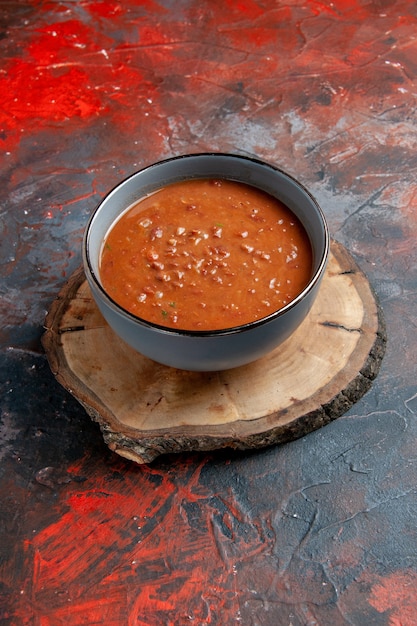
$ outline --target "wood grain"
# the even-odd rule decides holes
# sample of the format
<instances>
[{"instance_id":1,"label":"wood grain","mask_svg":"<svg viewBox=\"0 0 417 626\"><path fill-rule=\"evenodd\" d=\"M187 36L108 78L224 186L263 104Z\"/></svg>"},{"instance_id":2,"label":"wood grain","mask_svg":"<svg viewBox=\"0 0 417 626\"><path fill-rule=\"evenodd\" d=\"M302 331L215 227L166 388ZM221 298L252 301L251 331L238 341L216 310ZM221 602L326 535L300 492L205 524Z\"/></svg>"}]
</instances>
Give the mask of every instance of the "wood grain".
<instances>
[{"instance_id":1,"label":"wood grain","mask_svg":"<svg viewBox=\"0 0 417 626\"><path fill-rule=\"evenodd\" d=\"M268 355L254 363L231 370L207 373L182 371L158 364L137 353L116 336L99 313L81 269L73 275L51 307L46 319L43 343L52 370L59 382L78 399L92 419L99 423L105 440L111 450L138 463L148 463L162 453L198 450L211 450L224 447L248 449L289 441L324 425L346 412L369 388L378 371L385 350L386 336L382 314L368 281L345 248L333 240L328 266L316 301L308 317L287 341Z\"/></svg>"}]
</instances>

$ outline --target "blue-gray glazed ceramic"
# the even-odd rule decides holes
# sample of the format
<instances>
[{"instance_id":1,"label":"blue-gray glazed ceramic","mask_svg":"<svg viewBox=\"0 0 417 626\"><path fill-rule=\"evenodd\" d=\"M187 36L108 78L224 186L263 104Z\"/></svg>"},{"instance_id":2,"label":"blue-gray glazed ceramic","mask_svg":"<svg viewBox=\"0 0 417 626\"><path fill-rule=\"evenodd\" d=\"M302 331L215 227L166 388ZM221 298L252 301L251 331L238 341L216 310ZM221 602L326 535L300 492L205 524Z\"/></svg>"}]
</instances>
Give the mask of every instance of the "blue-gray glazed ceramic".
<instances>
[{"instance_id":1,"label":"blue-gray glazed ceramic","mask_svg":"<svg viewBox=\"0 0 417 626\"><path fill-rule=\"evenodd\" d=\"M277 167L254 158L222 153L206 153L180 156L156 163L130 176L106 195L92 215L85 230L83 245L83 260L86 277L97 306L110 326L124 341L141 354L159 363L176 368L195 371L213 371L238 367L258 359L274 349L289 337L306 317L316 297L326 266L329 250L329 232L324 215L315 199L298 181ZM103 241L109 229L122 212L146 195L170 183L197 178L224 178L249 184L267 192L287 205L300 220L308 234L313 252L313 267L310 281L303 291L286 306L264 318L244 325L225 330L199 331L175 330L148 322L127 312L108 296L101 283L99 262Z\"/></svg>"}]
</instances>

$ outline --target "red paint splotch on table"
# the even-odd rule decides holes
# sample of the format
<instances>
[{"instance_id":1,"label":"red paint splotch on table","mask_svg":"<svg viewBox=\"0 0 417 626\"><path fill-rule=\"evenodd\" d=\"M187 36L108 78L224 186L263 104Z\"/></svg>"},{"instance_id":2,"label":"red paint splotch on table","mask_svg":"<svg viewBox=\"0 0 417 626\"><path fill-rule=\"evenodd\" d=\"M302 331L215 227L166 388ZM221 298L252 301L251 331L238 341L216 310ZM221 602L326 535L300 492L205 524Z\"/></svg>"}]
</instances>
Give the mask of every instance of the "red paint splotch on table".
<instances>
[{"instance_id":1,"label":"red paint splotch on table","mask_svg":"<svg viewBox=\"0 0 417 626\"><path fill-rule=\"evenodd\" d=\"M242 550L244 554L256 553L260 548L259 535L249 533L239 507L228 507L223 511L219 511L212 493L207 493L200 479L203 462L199 465L188 463L176 466L175 473L144 467L139 469L120 464L121 471L110 475L96 477L93 490L87 483L77 484L65 500L65 512L25 543L24 561L27 574L26 581L15 602L14 617L23 621L24 616L36 613L40 626L56 626L69 623L77 625L99 623L108 626L124 624L147 626L183 619L208 624L213 623L213 612L223 607L225 623L232 623L236 614L236 593L232 562L227 556L227 545L233 545L232 555ZM69 469L72 475L82 472L82 463Z\"/></svg>"},{"instance_id":2,"label":"red paint splotch on table","mask_svg":"<svg viewBox=\"0 0 417 626\"><path fill-rule=\"evenodd\" d=\"M65 49L71 47L73 56L79 54L76 45L85 46L85 31L80 24L79 34L77 28L78 24L72 23L57 24L47 29L41 30L29 47L25 56L11 61L7 67L7 71L0 79L0 87L3 97L3 106L0 112L0 125L2 132L4 148L11 150L20 138L20 128L24 126L25 134L36 132L39 127L75 118L87 119L98 114L103 108L99 97L91 88L89 77L81 63L65 54Z\"/></svg>"},{"instance_id":3,"label":"red paint splotch on table","mask_svg":"<svg viewBox=\"0 0 417 626\"><path fill-rule=\"evenodd\" d=\"M138 468L115 460L112 473L94 476L94 489L86 482L68 487L67 496L62 498L60 511L52 512L49 525L25 542L23 558L26 579L16 594L13 615L19 624L26 615L36 616L41 626L50 626L92 624L148 626L194 622L204 624L235 623L239 610L239 583L236 563L242 568L243 576L252 575L253 568L241 562L248 558L262 558L266 549L261 520L252 520L237 499L214 494L204 486L201 476L206 460L196 464L191 461L176 465L173 471L148 467ZM85 459L67 470L73 475L84 475Z\"/></svg>"},{"instance_id":4,"label":"red paint splotch on table","mask_svg":"<svg viewBox=\"0 0 417 626\"><path fill-rule=\"evenodd\" d=\"M398 571L381 579L377 583L373 585L369 600L369 602L379 613L389 613L389 626L415 626L416 622L417 608L417 575L415 571L409 570Z\"/></svg>"},{"instance_id":5,"label":"red paint splotch on table","mask_svg":"<svg viewBox=\"0 0 417 626\"><path fill-rule=\"evenodd\" d=\"M20 58L15 58L6 63L0 81L0 88L3 98L0 114L0 140L5 150L12 150L20 140L23 128L26 135L37 133L42 128L49 128L53 125L59 126L60 132L71 132L72 128L79 128L100 116L115 114L113 120L125 132L129 132L129 116L120 110L120 104L129 108L131 118L131 105L152 99L153 107L157 104L156 91L151 82L145 80L142 70L131 64L131 53L121 44L116 45L114 39L96 28L95 22L87 26L78 20L73 19L66 21L52 23L38 28Z\"/></svg>"}]
</instances>

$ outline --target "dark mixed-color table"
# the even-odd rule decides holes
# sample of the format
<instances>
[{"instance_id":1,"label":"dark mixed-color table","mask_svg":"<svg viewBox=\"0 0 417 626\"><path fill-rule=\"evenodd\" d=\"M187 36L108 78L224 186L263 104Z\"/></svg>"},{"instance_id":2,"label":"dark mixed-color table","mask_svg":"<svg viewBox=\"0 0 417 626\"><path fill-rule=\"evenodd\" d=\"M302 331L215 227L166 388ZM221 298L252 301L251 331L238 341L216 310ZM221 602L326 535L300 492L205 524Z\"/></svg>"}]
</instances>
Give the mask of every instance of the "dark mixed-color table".
<instances>
[{"instance_id":1,"label":"dark mixed-color table","mask_svg":"<svg viewBox=\"0 0 417 626\"><path fill-rule=\"evenodd\" d=\"M155 1L151 0L56 2L20 1L0 2L1 287L0 574L0 623L5 626L116 625L344 625L411 626L417 624L417 370L415 353L417 318L416 238L417 234L417 4L411 0L299 0ZM247 452L222 451L163 456L142 467L111 452L84 408L54 379L41 344L44 319L55 297L81 263L81 240L88 217L104 194L127 175L155 161L175 155L206 150L257 156L286 170L309 188L326 213L332 236L346 247L366 274L382 305L388 334L387 352L372 388L345 414L321 429L288 444Z\"/></svg>"}]
</instances>

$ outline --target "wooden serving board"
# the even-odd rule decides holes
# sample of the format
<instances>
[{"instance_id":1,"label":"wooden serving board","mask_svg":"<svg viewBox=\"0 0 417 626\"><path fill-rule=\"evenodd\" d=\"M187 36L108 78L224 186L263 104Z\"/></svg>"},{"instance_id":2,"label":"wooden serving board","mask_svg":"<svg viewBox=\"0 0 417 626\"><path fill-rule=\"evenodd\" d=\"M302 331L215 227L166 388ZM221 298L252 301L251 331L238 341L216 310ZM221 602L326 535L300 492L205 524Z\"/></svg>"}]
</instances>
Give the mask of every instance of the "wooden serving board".
<instances>
[{"instance_id":1,"label":"wooden serving board","mask_svg":"<svg viewBox=\"0 0 417 626\"><path fill-rule=\"evenodd\" d=\"M148 463L163 453L216 449L221 448L250 449L290 441L324 425L346 412L369 388L378 371L385 350L386 334L381 311L367 280L345 248L337 242L332 242L329 263L316 301L306 320L287 341L268 355L254 363L231 370L206 373L177 370L154 362L134 351L113 333L96 307L82 269L74 274L55 300L46 318L43 342L50 366L57 379L85 408L90 417L100 424L104 439L111 450L138 463Z\"/></svg>"}]
</instances>

